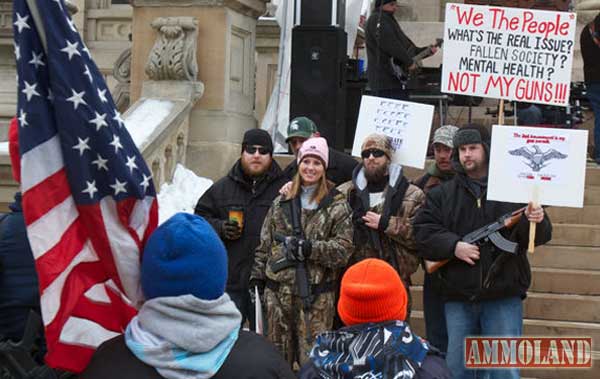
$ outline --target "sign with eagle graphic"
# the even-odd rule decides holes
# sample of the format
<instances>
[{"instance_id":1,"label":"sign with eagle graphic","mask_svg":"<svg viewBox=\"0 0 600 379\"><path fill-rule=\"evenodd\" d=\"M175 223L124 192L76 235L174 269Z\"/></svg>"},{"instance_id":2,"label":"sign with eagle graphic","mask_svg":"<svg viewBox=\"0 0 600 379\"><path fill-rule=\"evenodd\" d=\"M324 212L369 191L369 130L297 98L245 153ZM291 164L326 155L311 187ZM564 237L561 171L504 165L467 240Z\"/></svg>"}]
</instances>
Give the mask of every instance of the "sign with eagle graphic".
<instances>
[{"instance_id":1,"label":"sign with eagle graphic","mask_svg":"<svg viewBox=\"0 0 600 379\"><path fill-rule=\"evenodd\" d=\"M518 203L526 203L537 197L538 204L547 205L573 207L583 207L588 132L584 130L575 130L494 125L492 132L492 143L490 157L488 199Z\"/></svg>"}]
</instances>

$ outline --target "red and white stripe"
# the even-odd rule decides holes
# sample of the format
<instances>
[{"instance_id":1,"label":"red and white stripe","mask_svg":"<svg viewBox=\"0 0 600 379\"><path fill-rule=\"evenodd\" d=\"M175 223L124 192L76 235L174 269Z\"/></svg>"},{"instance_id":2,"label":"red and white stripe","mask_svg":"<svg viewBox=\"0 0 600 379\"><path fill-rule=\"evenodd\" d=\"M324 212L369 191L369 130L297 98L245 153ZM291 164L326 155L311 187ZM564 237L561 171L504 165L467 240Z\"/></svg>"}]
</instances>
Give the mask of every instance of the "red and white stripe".
<instances>
[{"instance_id":1,"label":"red and white stripe","mask_svg":"<svg viewBox=\"0 0 600 379\"><path fill-rule=\"evenodd\" d=\"M42 313L45 327L48 350L46 361L52 366L75 372L83 370L97 346L104 341L122 333L129 320L136 314L136 307L143 300L139 283L139 277L142 246L157 223L157 200L153 197L147 197L141 200L132 198L117 203L112 197L105 197L95 204L78 206L71 195L61 151L59 137L55 136L21 156L23 207L28 236L34 256L39 279Z\"/></svg>"}]
</instances>

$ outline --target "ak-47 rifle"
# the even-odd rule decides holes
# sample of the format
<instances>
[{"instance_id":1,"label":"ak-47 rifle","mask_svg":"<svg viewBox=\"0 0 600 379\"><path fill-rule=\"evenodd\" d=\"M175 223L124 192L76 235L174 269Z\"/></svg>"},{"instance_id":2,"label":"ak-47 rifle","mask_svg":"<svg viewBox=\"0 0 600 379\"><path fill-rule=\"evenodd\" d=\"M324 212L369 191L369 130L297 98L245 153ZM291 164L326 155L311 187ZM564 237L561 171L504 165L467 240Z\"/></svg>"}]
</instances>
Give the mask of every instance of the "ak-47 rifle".
<instances>
[{"instance_id":1,"label":"ak-47 rifle","mask_svg":"<svg viewBox=\"0 0 600 379\"><path fill-rule=\"evenodd\" d=\"M514 211L501 216L497 220L474 231L464 236L461 241L464 242L475 245L480 245L488 241L495 245L499 250L516 255L518 244L504 238L499 232L503 229L513 227L519 220L527 207L523 207ZM436 271L450 261L449 259L438 261L434 261L424 260L426 272L430 274Z\"/></svg>"}]
</instances>

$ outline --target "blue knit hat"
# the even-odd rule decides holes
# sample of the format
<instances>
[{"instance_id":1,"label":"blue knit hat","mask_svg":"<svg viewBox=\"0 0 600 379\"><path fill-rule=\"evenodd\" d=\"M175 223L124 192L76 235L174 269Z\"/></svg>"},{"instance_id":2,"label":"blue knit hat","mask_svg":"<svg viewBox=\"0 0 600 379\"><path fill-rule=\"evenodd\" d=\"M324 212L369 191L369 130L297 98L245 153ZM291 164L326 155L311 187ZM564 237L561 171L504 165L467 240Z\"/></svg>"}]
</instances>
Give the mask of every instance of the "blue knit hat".
<instances>
[{"instance_id":1,"label":"blue knit hat","mask_svg":"<svg viewBox=\"0 0 600 379\"><path fill-rule=\"evenodd\" d=\"M227 277L227 252L221 240L209 223L200 216L184 213L177 213L157 228L149 238L143 253L141 272L141 281L143 292L147 300L158 297L170 297L191 294L198 298L206 300L215 300L224 294Z\"/></svg>"}]
</instances>

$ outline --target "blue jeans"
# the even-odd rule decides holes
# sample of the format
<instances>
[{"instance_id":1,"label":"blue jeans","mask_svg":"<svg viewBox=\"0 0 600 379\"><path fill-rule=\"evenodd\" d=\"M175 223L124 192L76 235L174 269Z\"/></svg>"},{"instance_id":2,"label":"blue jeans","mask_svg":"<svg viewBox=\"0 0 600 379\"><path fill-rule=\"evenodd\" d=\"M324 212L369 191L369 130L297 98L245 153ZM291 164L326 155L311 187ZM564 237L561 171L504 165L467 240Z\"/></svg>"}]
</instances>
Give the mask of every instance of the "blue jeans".
<instances>
[{"instance_id":1,"label":"blue jeans","mask_svg":"<svg viewBox=\"0 0 600 379\"><path fill-rule=\"evenodd\" d=\"M447 350L448 336L447 336L445 315L444 308L444 302L442 298L436 291L434 287L434 278L429 274L425 274L423 290L423 303L425 323L426 333L426 337L429 343L445 353Z\"/></svg>"},{"instance_id":2,"label":"blue jeans","mask_svg":"<svg viewBox=\"0 0 600 379\"><path fill-rule=\"evenodd\" d=\"M590 102L594 115L594 143L595 149L594 158L598 164L600 161L600 82L590 82L586 84L586 88L587 96Z\"/></svg>"},{"instance_id":3,"label":"blue jeans","mask_svg":"<svg viewBox=\"0 0 600 379\"><path fill-rule=\"evenodd\" d=\"M478 379L482 378L493 379L520 379L519 369L513 369L469 370L465 368L464 345L464 338L470 336L522 336L522 302L519 296L495 300L483 301L477 303L455 302L446 302L445 307L448 336L448 348L446 361L454 379Z\"/></svg>"}]
</instances>

